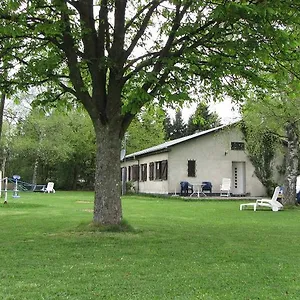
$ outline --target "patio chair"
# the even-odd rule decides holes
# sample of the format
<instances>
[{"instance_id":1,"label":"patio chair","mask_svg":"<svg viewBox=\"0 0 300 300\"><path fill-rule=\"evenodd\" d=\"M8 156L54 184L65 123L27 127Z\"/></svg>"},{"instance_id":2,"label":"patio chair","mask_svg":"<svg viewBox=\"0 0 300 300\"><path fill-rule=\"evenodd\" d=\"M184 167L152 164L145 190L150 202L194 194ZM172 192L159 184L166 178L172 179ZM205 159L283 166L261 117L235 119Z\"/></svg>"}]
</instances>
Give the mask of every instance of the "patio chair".
<instances>
[{"instance_id":1,"label":"patio chair","mask_svg":"<svg viewBox=\"0 0 300 300\"><path fill-rule=\"evenodd\" d=\"M267 207L272 209L272 211L276 211L275 212L283 209L283 206L277 199L279 195L281 187L277 186L274 191L273 195L271 199L257 199L255 203L251 203L241 204L240 206L240 210L243 210L243 208L247 208L249 206L253 206L254 211L256 211L258 207Z\"/></svg>"},{"instance_id":2,"label":"patio chair","mask_svg":"<svg viewBox=\"0 0 300 300\"><path fill-rule=\"evenodd\" d=\"M202 184L202 192L206 191L210 191L208 192L212 193L212 183L207 181L203 181Z\"/></svg>"},{"instance_id":3,"label":"patio chair","mask_svg":"<svg viewBox=\"0 0 300 300\"><path fill-rule=\"evenodd\" d=\"M45 189L44 188L44 193L47 193L45 192L50 193L52 193L50 192L55 193L54 184L54 182L48 182L48 183Z\"/></svg>"},{"instance_id":4,"label":"patio chair","mask_svg":"<svg viewBox=\"0 0 300 300\"><path fill-rule=\"evenodd\" d=\"M231 179L229 178L223 178L222 181L222 183L220 187L220 196L224 196L226 197L230 196L231 184Z\"/></svg>"},{"instance_id":5,"label":"patio chair","mask_svg":"<svg viewBox=\"0 0 300 300\"><path fill-rule=\"evenodd\" d=\"M181 190L180 194L183 195L188 195L190 189L191 193L193 193L193 184L192 186L189 182L185 181L182 181L180 182Z\"/></svg>"}]
</instances>

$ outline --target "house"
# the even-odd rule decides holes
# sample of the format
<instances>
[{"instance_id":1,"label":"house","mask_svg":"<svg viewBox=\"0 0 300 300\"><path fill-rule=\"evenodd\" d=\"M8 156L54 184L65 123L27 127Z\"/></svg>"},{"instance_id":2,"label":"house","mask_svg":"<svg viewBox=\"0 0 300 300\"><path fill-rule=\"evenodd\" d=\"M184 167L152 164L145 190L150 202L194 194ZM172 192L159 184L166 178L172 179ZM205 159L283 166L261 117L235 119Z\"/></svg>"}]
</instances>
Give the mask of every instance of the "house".
<instances>
[{"instance_id":1,"label":"house","mask_svg":"<svg viewBox=\"0 0 300 300\"><path fill-rule=\"evenodd\" d=\"M256 176L254 168L246 153L243 135L239 128L238 123L228 124L174 140L140 151L125 156L121 164L124 176L127 181L132 181L136 191L142 193L165 194L178 194L180 191L180 181L187 181L194 185L200 184L204 181L208 181L212 183L212 193L216 194L220 193L220 186L223 178L231 178L231 195L238 195L262 196L266 194L265 188Z\"/></svg>"}]
</instances>

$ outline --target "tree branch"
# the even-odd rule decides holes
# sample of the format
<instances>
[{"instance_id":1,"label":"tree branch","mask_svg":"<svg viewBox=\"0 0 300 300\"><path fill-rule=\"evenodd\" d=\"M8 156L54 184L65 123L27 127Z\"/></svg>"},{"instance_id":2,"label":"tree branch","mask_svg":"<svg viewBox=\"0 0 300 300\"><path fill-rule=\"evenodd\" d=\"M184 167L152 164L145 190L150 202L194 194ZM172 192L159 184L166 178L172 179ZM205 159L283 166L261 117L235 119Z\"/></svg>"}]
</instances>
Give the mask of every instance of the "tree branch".
<instances>
[{"instance_id":1,"label":"tree branch","mask_svg":"<svg viewBox=\"0 0 300 300\"><path fill-rule=\"evenodd\" d=\"M92 115L96 118L98 113L95 109L92 103L92 100L87 90L78 65L79 64L77 56L76 51L75 41L73 40L70 23L69 17L67 13L67 6L65 1L64 8L61 13L61 19L65 25L65 29L63 33L63 38L61 47L65 53L70 73L70 79L74 87L76 94L77 99L80 99L88 111L90 115Z\"/></svg>"},{"instance_id":2,"label":"tree branch","mask_svg":"<svg viewBox=\"0 0 300 300\"><path fill-rule=\"evenodd\" d=\"M152 6L151 3L150 3L141 10L131 21L131 22L139 16L140 16L142 12L144 12L149 6L149 9L145 16L141 25L139 29L136 34L132 40L131 44L125 52L125 58L128 58L129 56L132 52L135 47L147 28L148 25L151 17L156 8L158 7L160 3L164 2L166 0L159 0L161 1L155 0L153 1L152 2Z\"/></svg>"},{"instance_id":3,"label":"tree branch","mask_svg":"<svg viewBox=\"0 0 300 300\"><path fill-rule=\"evenodd\" d=\"M123 65L125 61L124 54L125 26L125 12L126 8L127 0L115 0L115 16L114 23L113 42L109 56L117 65L114 66L115 71L119 74L121 70L117 70L117 68L122 67L123 70Z\"/></svg>"},{"instance_id":4,"label":"tree branch","mask_svg":"<svg viewBox=\"0 0 300 300\"><path fill-rule=\"evenodd\" d=\"M94 14L93 7L93 0L81 0L83 1L73 2L73 3L80 15L81 25L81 29L83 37L84 51L83 55L88 67L91 76L92 82L92 98L94 98L100 112L102 112L103 116L105 115L105 108L107 99L106 94L106 71L107 73L106 63L103 59L105 55L104 53L105 41L104 32L100 19L99 32L99 36L97 36L97 32L95 28L95 23L93 15ZM100 13L104 19L107 12L107 1L105 0L101 3Z\"/></svg>"}]
</instances>

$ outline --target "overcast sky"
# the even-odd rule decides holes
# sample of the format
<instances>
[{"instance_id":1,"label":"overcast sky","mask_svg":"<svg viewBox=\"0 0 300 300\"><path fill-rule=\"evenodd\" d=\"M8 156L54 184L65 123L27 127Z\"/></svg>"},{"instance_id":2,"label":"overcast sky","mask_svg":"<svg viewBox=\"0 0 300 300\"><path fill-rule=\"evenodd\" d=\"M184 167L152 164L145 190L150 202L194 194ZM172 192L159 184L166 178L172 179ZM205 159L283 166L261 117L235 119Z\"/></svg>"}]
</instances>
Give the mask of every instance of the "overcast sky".
<instances>
[{"instance_id":1,"label":"overcast sky","mask_svg":"<svg viewBox=\"0 0 300 300\"><path fill-rule=\"evenodd\" d=\"M209 106L212 112L216 112L221 119L222 124L226 124L234 122L240 119L240 114L239 114L237 105L232 104L230 100L228 99L227 99L222 102L218 103L211 103ZM197 105L196 103L188 107L184 107L182 110L182 115L185 122L187 122L191 114L195 111ZM170 111L170 114L174 119L175 115L175 111Z\"/></svg>"},{"instance_id":2,"label":"overcast sky","mask_svg":"<svg viewBox=\"0 0 300 300\"><path fill-rule=\"evenodd\" d=\"M236 104L232 104L230 100L228 99L220 103L212 104L210 106L211 110L216 112L220 117L222 121L223 124L226 124L231 123L240 119L241 116L240 115L238 107Z\"/></svg>"}]
</instances>

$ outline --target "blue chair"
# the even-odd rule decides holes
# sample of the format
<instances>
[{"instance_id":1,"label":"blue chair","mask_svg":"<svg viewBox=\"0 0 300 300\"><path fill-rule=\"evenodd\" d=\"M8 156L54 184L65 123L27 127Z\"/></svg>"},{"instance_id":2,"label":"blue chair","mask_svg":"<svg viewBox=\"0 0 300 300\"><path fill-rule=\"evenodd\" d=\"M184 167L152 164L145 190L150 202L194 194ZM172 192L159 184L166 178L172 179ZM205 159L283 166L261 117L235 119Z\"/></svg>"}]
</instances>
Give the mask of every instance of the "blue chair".
<instances>
[{"instance_id":1,"label":"blue chair","mask_svg":"<svg viewBox=\"0 0 300 300\"><path fill-rule=\"evenodd\" d=\"M202 192L206 191L210 191L208 192L212 193L212 186L211 182L203 181L202 184Z\"/></svg>"},{"instance_id":2,"label":"blue chair","mask_svg":"<svg viewBox=\"0 0 300 300\"><path fill-rule=\"evenodd\" d=\"M183 195L188 195L190 189L191 193L193 193L193 184L192 186L189 182L185 181L182 181L180 182L181 190L180 194Z\"/></svg>"}]
</instances>

